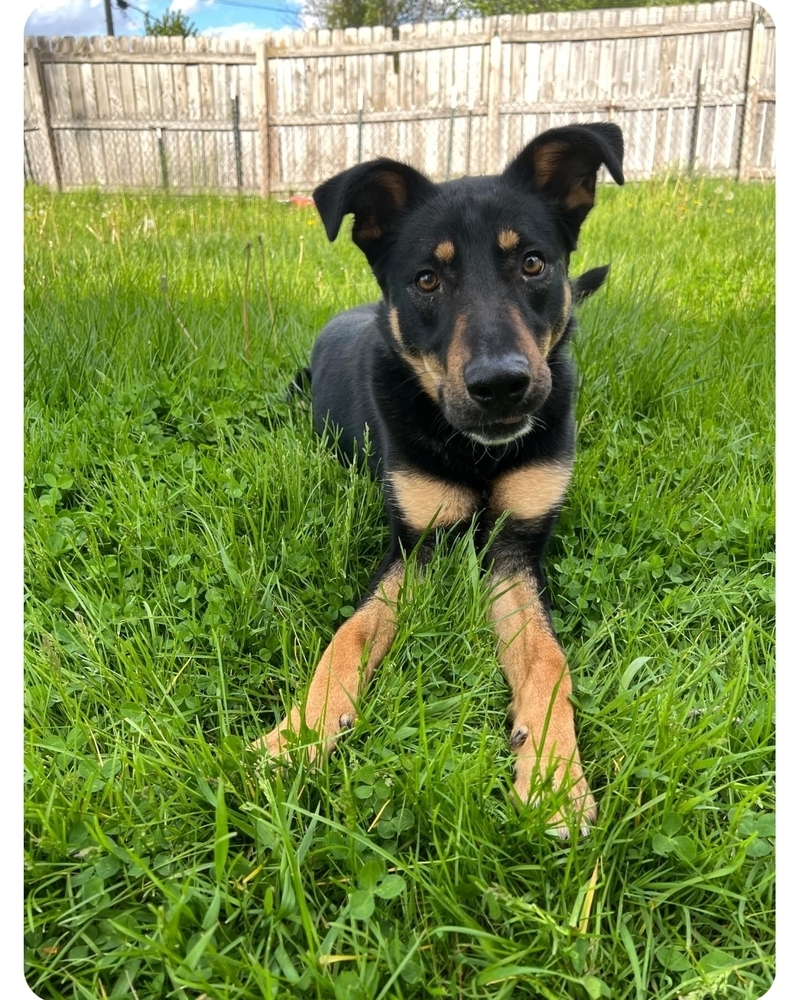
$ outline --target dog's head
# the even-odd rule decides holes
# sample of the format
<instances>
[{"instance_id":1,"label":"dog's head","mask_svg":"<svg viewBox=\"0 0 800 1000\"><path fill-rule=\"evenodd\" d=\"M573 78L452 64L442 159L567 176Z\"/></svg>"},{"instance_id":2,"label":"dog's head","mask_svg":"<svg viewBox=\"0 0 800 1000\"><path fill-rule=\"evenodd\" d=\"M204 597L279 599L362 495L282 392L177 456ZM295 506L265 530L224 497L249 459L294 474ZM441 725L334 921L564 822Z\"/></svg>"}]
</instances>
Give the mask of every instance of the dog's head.
<instances>
[{"instance_id":1,"label":"dog's head","mask_svg":"<svg viewBox=\"0 0 800 1000\"><path fill-rule=\"evenodd\" d=\"M335 240L345 214L354 214L352 238L367 258L386 298L391 345L413 369L424 391L438 403L450 425L483 444L502 444L527 434L551 390L551 362L570 325L573 306L601 286L608 269L599 267L571 281L568 276L569 255L576 247L581 225L594 204L597 171L604 163L617 184L622 184L623 139L619 128L611 122L550 129L529 143L499 176L461 179L437 185L408 165L387 159L374 160L341 173L317 188L313 196L330 240Z\"/></svg>"}]
</instances>

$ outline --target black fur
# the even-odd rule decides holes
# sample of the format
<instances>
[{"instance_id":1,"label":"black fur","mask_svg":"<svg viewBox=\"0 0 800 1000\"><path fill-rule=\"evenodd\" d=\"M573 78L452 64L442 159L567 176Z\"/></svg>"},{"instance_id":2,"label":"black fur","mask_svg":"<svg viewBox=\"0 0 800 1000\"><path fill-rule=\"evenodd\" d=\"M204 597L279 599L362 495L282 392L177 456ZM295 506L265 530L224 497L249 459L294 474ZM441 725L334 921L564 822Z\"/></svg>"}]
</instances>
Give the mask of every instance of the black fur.
<instances>
[{"instance_id":1,"label":"black fur","mask_svg":"<svg viewBox=\"0 0 800 1000\"><path fill-rule=\"evenodd\" d=\"M312 351L309 370L297 374L296 388L305 387L310 373L314 424L319 433L333 433L347 458L365 457L366 428L370 436L369 465L382 478L391 531L389 550L360 607L335 636L313 675L304 716L298 709L260 743L280 754L288 731L308 726L329 746L353 714L362 666L367 676L387 650L395 629L386 590L397 596L405 553L416 547L418 564L428 561L439 528L464 528L477 518L479 540L492 567L492 615L500 641L498 655L512 689L518 796L529 799L535 754L540 781L555 767L555 781L569 783L574 812L584 830L596 815L595 805L579 764L564 655L552 633L541 559L566 491L575 452L575 372L569 346L575 323L572 308L600 287L609 269L602 266L570 279L569 264L582 223L594 203L597 172L604 163L615 182L622 184L623 137L615 124L605 123L552 129L530 142L499 176L463 179L436 185L408 165L381 158L349 169L318 187L313 196L331 241L337 237L344 215L354 215L352 238L366 255L382 292L382 300L338 315L323 329ZM560 810L553 819L561 833L569 810ZM543 711L550 704L555 721L551 733Z\"/></svg>"},{"instance_id":2,"label":"black fur","mask_svg":"<svg viewBox=\"0 0 800 1000\"><path fill-rule=\"evenodd\" d=\"M318 187L313 195L330 239L335 239L345 214L354 213L353 239L366 254L384 296L380 302L351 309L330 321L315 342L310 365L315 430L333 430L346 457L363 454L365 426L370 429L370 467L376 472L409 467L486 492L495 478L504 471L542 459L571 461L575 446L573 407L576 376L568 345L574 326L573 316L546 359L547 372L522 403L503 408L500 419L522 414L536 418L527 434L507 443L482 444L468 433L489 423L481 407L464 398L447 403L425 391L412 362L425 357L445 365L458 314L467 317L466 339L472 356L502 357L520 332L511 328L508 305L516 306L533 343L551 328L563 306L570 254L594 196L596 171L605 163L616 182L622 183L622 136L616 124L606 123L553 129L534 139L499 176L463 179L436 185L406 165L382 159L355 166ZM573 305L591 295L604 281L609 267L597 267L570 281ZM520 277L520 256L532 249L545 256L547 272L541 279ZM393 503L387 504L394 540L417 541ZM440 287L428 294L414 287L415 276L427 269L442 272ZM443 265L431 255L440 240L450 240L457 251L451 265ZM495 243L498 231L519 233L520 243L513 253L503 254ZM541 185L537 180L536 156L547 149L552 173ZM392 334L389 309L395 308L404 343Z\"/></svg>"}]
</instances>

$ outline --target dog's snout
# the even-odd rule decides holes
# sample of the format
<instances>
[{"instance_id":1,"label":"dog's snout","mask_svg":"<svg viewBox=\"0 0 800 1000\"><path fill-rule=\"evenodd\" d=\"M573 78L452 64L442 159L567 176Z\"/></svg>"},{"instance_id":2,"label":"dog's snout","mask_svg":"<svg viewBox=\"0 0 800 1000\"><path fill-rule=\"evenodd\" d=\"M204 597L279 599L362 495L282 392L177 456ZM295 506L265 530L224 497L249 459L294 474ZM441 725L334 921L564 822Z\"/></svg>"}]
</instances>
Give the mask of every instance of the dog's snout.
<instances>
[{"instance_id":1,"label":"dog's snout","mask_svg":"<svg viewBox=\"0 0 800 1000\"><path fill-rule=\"evenodd\" d=\"M482 406L488 408L500 408L518 403L525 397L531 382L530 366L527 358L521 354L510 354L497 357L480 357L467 364L464 369L464 382L469 395Z\"/></svg>"}]
</instances>

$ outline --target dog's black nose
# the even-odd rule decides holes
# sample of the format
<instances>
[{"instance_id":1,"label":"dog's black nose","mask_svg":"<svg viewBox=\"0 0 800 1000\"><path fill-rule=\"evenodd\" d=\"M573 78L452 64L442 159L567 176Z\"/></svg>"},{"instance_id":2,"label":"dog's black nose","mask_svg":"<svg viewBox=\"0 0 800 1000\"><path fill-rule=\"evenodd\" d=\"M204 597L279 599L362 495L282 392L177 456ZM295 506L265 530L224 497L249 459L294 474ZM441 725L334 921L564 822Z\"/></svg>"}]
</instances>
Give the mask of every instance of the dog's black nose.
<instances>
[{"instance_id":1,"label":"dog's black nose","mask_svg":"<svg viewBox=\"0 0 800 1000\"><path fill-rule=\"evenodd\" d=\"M464 367L464 379L467 390L472 398L485 408L499 408L520 402L524 397L530 385L530 366L527 358L521 354L510 354L497 357L478 357Z\"/></svg>"}]
</instances>

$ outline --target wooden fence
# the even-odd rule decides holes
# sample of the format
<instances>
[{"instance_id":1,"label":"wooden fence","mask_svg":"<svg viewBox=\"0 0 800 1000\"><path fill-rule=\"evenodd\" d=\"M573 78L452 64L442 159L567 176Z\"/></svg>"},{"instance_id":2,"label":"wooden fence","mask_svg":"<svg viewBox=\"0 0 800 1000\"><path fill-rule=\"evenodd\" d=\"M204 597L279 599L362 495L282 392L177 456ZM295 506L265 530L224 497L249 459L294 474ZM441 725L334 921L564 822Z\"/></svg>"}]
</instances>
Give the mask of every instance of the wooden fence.
<instances>
[{"instance_id":1,"label":"wooden fence","mask_svg":"<svg viewBox=\"0 0 800 1000\"><path fill-rule=\"evenodd\" d=\"M742 0L715 3L457 20L388 28L275 32L256 42L197 38L25 38L25 176L28 181L62 187L206 189L274 193L306 192L330 175L361 160L384 154L408 161L435 178L494 172L536 133L556 124L614 118L626 138L626 176L635 180L670 170L693 170L742 179L774 177L774 24L762 7Z\"/></svg>"}]
</instances>

